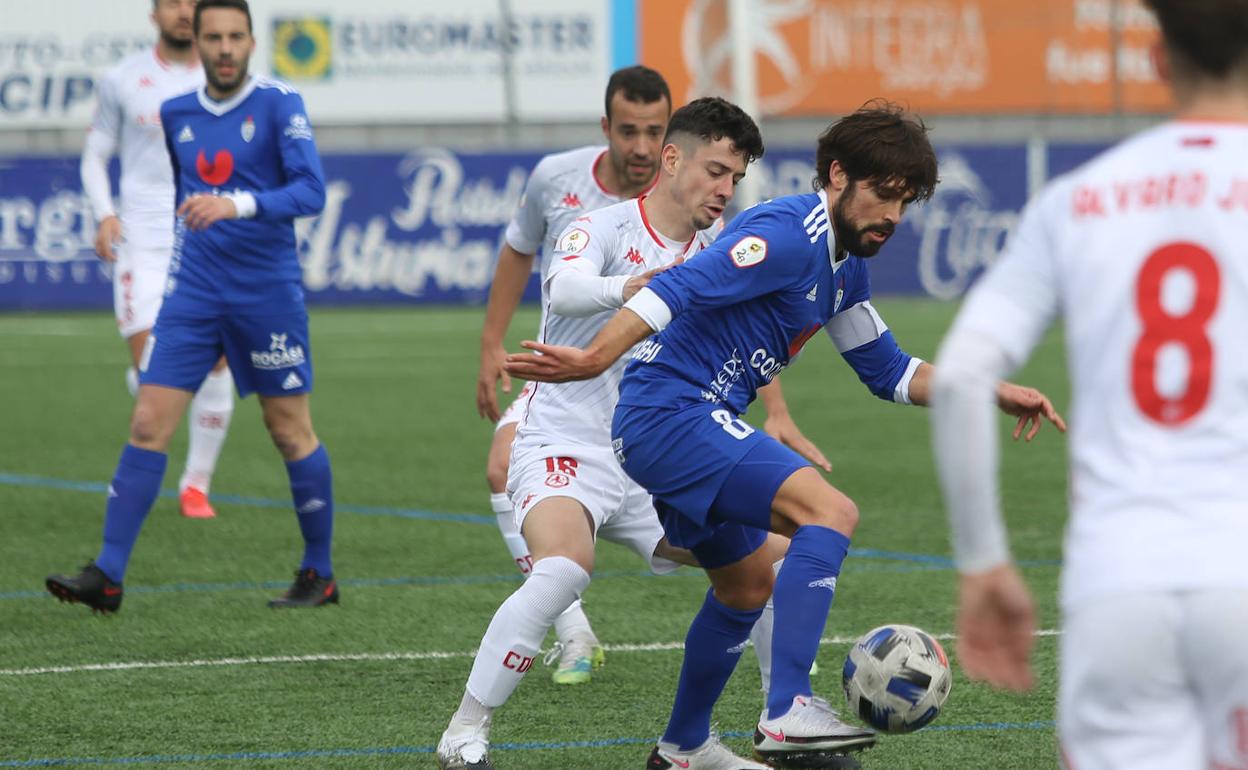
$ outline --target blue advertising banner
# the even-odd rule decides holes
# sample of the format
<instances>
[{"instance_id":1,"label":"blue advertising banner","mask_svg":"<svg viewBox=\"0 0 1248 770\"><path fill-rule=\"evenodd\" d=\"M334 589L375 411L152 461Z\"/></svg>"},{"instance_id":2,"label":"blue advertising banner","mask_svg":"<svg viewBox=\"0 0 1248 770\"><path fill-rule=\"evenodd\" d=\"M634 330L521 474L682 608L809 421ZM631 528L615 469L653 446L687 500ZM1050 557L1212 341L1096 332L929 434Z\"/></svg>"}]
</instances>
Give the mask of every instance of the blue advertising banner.
<instances>
[{"instance_id":1,"label":"blue advertising banner","mask_svg":"<svg viewBox=\"0 0 1248 770\"><path fill-rule=\"evenodd\" d=\"M459 153L437 147L404 154L329 154L323 158L327 181L327 206L320 216L297 223L308 301L326 304L395 303L483 303L505 227L519 200L527 175L541 153ZM871 264L874 293L956 298L997 255L1015 226L1028 191L1026 147L1020 146L940 146L941 183L932 201L911 208L887 247ZM0 309L109 308L111 271L93 255L94 225L79 183L77 157L0 158ZM772 150L752 173L760 175L765 197L810 191L813 172L811 151ZM1102 148L1080 145L1050 149L1051 171L1058 173ZM525 297L535 300L538 286L534 279Z\"/></svg>"}]
</instances>

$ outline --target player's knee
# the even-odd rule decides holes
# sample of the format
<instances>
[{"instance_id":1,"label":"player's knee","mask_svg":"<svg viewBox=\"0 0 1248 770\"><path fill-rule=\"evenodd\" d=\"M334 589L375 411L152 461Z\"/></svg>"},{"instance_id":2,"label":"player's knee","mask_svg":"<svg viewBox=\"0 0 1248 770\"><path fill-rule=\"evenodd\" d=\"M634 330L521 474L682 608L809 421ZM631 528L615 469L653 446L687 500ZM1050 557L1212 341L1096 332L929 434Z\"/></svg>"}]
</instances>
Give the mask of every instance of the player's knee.
<instances>
[{"instance_id":1,"label":"player's knee","mask_svg":"<svg viewBox=\"0 0 1248 770\"><path fill-rule=\"evenodd\" d=\"M715 588L715 596L723 604L736 610L754 610L764 606L771 597L774 585L774 574L769 568L741 579L724 584L717 584Z\"/></svg>"},{"instance_id":2,"label":"player's knee","mask_svg":"<svg viewBox=\"0 0 1248 770\"><path fill-rule=\"evenodd\" d=\"M136 405L131 419L129 443L137 447L157 451L164 451L173 431L161 421L159 412L140 402Z\"/></svg>"},{"instance_id":3,"label":"player's knee","mask_svg":"<svg viewBox=\"0 0 1248 770\"><path fill-rule=\"evenodd\" d=\"M265 415L265 425L274 444L283 457L288 460L299 459L315 450L317 440L310 425L304 425L298 422L284 420Z\"/></svg>"},{"instance_id":4,"label":"player's knee","mask_svg":"<svg viewBox=\"0 0 1248 770\"><path fill-rule=\"evenodd\" d=\"M851 537L859 521L859 512L855 503L849 498L837 491L836 495L801 506L788 517L794 530L803 526L818 526L832 529Z\"/></svg>"}]
</instances>

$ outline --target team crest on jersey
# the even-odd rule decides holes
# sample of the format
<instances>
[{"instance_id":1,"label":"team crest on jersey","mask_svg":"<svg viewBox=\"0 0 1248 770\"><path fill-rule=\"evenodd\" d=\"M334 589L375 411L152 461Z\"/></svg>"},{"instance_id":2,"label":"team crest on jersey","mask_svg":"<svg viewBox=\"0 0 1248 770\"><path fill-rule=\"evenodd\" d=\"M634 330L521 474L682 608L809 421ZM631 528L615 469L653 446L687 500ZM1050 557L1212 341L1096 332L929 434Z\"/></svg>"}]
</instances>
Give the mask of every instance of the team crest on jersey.
<instances>
[{"instance_id":1,"label":"team crest on jersey","mask_svg":"<svg viewBox=\"0 0 1248 770\"><path fill-rule=\"evenodd\" d=\"M247 116L240 129L241 136L244 141L249 143L254 137L256 129L254 120L251 116Z\"/></svg>"},{"instance_id":2,"label":"team crest on jersey","mask_svg":"<svg viewBox=\"0 0 1248 770\"><path fill-rule=\"evenodd\" d=\"M298 113L290 115L289 124L283 134L292 139L310 140L313 138L311 128L308 120L305 115Z\"/></svg>"},{"instance_id":3,"label":"team crest on jersey","mask_svg":"<svg viewBox=\"0 0 1248 770\"><path fill-rule=\"evenodd\" d=\"M590 240L590 236L588 232L580 228L574 228L564 233L560 238L556 246L556 251L566 252L574 254L581 252L587 247Z\"/></svg>"},{"instance_id":4,"label":"team crest on jersey","mask_svg":"<svg viewBox=\"0 0 1248 770\"><path fill-rule=\"evenodd\" d=\"M730 249L730 254L735 266L739 268L751 267L760 263L765 260L767 251L766 241L756 236L747 236L739 241Z\"/></svg>"}]
</instances>

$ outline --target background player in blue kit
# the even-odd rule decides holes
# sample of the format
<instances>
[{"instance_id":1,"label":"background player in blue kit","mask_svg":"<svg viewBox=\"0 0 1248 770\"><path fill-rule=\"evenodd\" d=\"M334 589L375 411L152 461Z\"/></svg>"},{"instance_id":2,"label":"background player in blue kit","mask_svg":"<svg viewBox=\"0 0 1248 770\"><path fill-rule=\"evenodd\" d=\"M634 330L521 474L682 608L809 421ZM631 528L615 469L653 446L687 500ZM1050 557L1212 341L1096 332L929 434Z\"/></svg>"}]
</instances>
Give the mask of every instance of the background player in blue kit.
<instances>
[{"instance_id":1,"label":"background player in blue kit","mask_svg":"<svg viewBox=\"0 0 1248 770\"><path fill-rule=\"evenodd\" d=\"M813 696L809 675L858 515L856 506L796 453L739 418L759 389L779 374L822 327L873 394L900 403L926 404L933 367L901 350L871 304L866 261L887 241L909 203L930 197L937 182L937 163L922 123L891 104L872 103L832 125L818 140L815 193L787 196L755 206L736 217L715 243L694 258L654 278L616 314L585 350L525 342L536 353L509 356L508 371L523 378L555 382L594 376L632 346L659 331L636 350L622 382L612 429L614 450L627 473L651 492L671 543L692 549L713 584L690 629L674 707L663 741L683 749L699 745L709 735L711 711L733 669L761 607L723 600L722 586L751 581L771 585L771 564L759 549L770 529L793 539L774 584L775 617L771 690L755 734L755 752L762 760L781 762L862 748L875 742L874 732L842 723L824 700ZM1014 435L1034 436L1043 417L1062 425L1048 398L1034 390L1003 382L997 389L998 406L1019 419Z\"/></svg>"},{"instance_id":2,"label":"background player in blue kit","mask_svg":"<svg viewBox=\"0 0 1248 770\"><path fill-rule=\"evenodd\" d=\"M309 405L312 377L307 321L293 226L294 218L319 213L325 200L322 168L301 97L285 84L248 75L248 60L255 46L247 0L200 0L194 12L194 34L208 83L197 91L165 101L160 115L175 177L178 223L164 302L141 361L140 386L128 440L109 489L102 549L96 559L75 576L51 575L47 589L59 598L111 613L120 607L126 564L145 518L159 492L166 465L165 449L195 391L223 353L229 361L240 396L258 393L267 429L285 460L305 550L294 584L283 596L270 602L273 607L314 607L339 600L330 559L333 519L332 477L328 455L313 431Z\"/></svg>"}]
</instances>

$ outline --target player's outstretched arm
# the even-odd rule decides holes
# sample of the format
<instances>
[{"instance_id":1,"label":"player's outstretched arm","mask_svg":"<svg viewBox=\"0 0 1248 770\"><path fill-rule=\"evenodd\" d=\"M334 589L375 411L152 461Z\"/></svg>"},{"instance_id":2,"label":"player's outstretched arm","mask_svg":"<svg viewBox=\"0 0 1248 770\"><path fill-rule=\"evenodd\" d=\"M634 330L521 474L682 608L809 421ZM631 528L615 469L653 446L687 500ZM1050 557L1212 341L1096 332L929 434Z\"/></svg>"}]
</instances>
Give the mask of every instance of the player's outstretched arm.
<instances>
[{"instance_id":1,"label":"player's outstretched arm","mask_svg":"<svg viewBox=\"0 0 1248 770\"><path fill-rule=\"evenodd\" d=\"M522 346L536 352L508 355L505 367L509 374L529 380L545 382L560 382L589 379L600 374L636 344L655 332L639 315L628 308L622 308L607 323L584 350L571 347L550 345L530 340L522 341Z\"/></svg>"},{"instance_id":2,"label":"player's outstretched arm","mask_svg":"<svg viewBox=\"0 0 1248 770\"><path fill-rule=\"evenodd\" d=\"M476 399L479 416L496 422L501 415L495 386L501 381L503 392L511 393L510 377L504 367L506 356L503 340L523 294L533 267L535 255L521 253L505 242L500 251L490 290L482 332Z\"/></svg>"},{"instance_id":3,"label":"player's outstretched arm","mask_svg":"<svg viewBox=\"0 0 1248 770\"><path fill-rule=\"evenodd\" d=\"M996 404L1001 411L1018 419L1012 434L1015 441L1021 437L1029 442L1039 433L1044 420L1050 422L1061 432L1066 432L1066 425L1063 418L1046 395L1037 389L1002 380L996 387ZM912 404L929 405L932 380L936 370L934 366L925 362L916 371L910 383L909 392Z\"/></svg>"},{"instance_id":4,"label":"player's outstretched arm","mask_svg":"<svg viewBox=\"0 0 1248 770\"><path fill-rule=\"evenodd\" d=\"M759 389L758 393L767 412L764 429L767 434L778 440L827 473L833 469L831 463L815 444L805 437L791 417L787 403L784 398L779 379L774 379L771 383Z\"/></svg>"}]
</instances>

